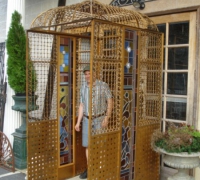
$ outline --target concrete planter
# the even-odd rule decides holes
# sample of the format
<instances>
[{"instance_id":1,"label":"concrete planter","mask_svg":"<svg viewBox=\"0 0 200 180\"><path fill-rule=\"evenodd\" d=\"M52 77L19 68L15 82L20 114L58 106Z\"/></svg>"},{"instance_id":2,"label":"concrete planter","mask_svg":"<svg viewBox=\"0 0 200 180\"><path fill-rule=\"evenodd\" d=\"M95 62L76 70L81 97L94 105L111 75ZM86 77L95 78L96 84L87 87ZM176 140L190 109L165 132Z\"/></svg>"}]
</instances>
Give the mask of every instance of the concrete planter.
<instances>
[{"instance_id":1,"label":"concrete planter","mask_svg":"<svg viewBox=\"0 0 200 180\"><path fill-rule=\"evenodd\" d=\"M192 169L197 167L200 166L200 162L199 155L200 157L200 152L197 152L189 154L187 152L177 153L169 153L162 149L158 149L154 150L156 151L163 154L164 155L163 160L164 163L169 166L177 169L178 171L176 174L168 178L167 180L194 180L194 177L189 176L188 173L188 169Z\"/></svg>"},{"instance_id":2,"label":"concrete planter","mask_svg":"<svg viewBox=\"0 0 200 180\"><path fill-rule=\"evenodd\" d=\"M22 119L22 123L20 127L16 129L14 133L12 135L14 136L13 149L14 154L15 158L15 167L19 169L23 169L27 168L27 150L26 137L27 139L26 132L26 108L27 110L26 101L26 96L18 96L14 95L13 98L15 103L12 107L13 110L22 112L21 113ZM37 100L38 96L30 96L27 98L31 98L31 102L28 106L28 111L31 111L36 110L40 107L37 105L36 104L36 98Z\"/></svg>"},{"instance_id":3,"label":"concrete planter","mask_svg":"<svg viewBox=\"0 0 200 180\"><path fill-rule=\"evenodd\" d=\"M25 113L26 113L26 96L19 96L13 95L12 97L15 103L14 104L12 107L13 110L18 111ZM39 96L30 96L31 100L30 102L33 102L27 107L29 108L28 111L37 110L39 106L36 105L36 101L38 97Z\"/></svg>"}]
</instances>

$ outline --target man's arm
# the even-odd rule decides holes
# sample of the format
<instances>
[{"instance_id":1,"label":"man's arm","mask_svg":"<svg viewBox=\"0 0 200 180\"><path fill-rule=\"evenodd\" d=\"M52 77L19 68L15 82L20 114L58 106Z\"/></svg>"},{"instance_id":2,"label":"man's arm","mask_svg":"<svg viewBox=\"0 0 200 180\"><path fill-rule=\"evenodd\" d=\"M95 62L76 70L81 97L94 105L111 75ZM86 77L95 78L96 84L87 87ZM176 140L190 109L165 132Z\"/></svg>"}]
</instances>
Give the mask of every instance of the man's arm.
<instances>
[{"instance_id":1,"label":"man's arm","mask_svg":"<svg viewBox=\"0 0 200 180\"><path fill-rule=\"evenodd\" d=\"M103 121L102 122L102 127L106 127L108 125L108 121L111 116L113 104L113 100L114 99L111 98L107 99L107 108L106 115Z\"/></svg>"},{"instance_id":2,"label":"man's arm","mask_svg":"<svg viewBox=\"0 0 200 180\"><path fill-rule=\"evenodd\" d=\"M78 131L80 131L80 124L83 117L83 103L80 103L78 113L78 117L77 122L75 126L75 130Z\"/></svg>"},{"instance_id":3,"label":"man's arm","mask_svg":"<svg viewBox=\"0 0 200 180\"><path fill-rule=\"evenodd\" d=\"M106 117L107 115L110 119L112 111L113 102L112 98L108 98L110 99L107 99L107 106Z\"/></svg>"}]
</instances>

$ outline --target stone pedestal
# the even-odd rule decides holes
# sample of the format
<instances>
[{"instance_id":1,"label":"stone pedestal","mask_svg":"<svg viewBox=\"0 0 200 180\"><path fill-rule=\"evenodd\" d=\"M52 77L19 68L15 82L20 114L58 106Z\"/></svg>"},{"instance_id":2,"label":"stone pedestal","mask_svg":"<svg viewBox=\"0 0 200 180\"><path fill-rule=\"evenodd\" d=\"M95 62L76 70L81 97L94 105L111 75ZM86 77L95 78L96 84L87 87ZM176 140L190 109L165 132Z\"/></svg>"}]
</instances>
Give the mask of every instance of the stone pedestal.
<instances>
[{"instance_id":1,"label":"stone pedestal","mask_svg":"<svg viewBox=\"0 0 200 180\"><path fill-rule=\"evenodd\" d=\"M25 169L27 166L27 157L26 134L26 114L24 113L22 113L22 125L18 128L15 131L12 135L14 136L13 149L15 160L15 167L19 169Z\"/></svg>"},{"instance_id":2,"label":"stone pedestal","mask_svg":"<svg viewBox=\"0 0 200 180\"><path fill-rule=\"evenodd\" d=\"M22 122L21 126L19 128L15 129L15 131L12 135L14 136L13 149L15 160L15 167L19 169L25 169L27 166L27 156L26 135L26 107L26 96L14 96L13 94L12 98L13 97L15 103L12 107L13 110L21 112L21 116ZM28 111L36 110L40 107L36 105L36 102L37 96L34 96L34 98L32 98L32 103L27 107L29 108Z\"/></svg>"}]
</instances>

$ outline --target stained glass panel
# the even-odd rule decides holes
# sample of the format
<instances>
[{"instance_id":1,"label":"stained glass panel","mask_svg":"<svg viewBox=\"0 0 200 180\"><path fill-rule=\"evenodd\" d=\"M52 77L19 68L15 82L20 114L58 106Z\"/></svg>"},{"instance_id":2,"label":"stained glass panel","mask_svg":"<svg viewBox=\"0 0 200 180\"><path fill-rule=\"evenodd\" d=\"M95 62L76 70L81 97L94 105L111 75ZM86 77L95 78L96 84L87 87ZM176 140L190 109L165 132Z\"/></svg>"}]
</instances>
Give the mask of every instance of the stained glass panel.
<instances>
[{"instance_id":1,"label":"stained glass panel","mask_svg":"<svg viewBox=\"0 0 200 180\"><path fill-rule=\"evenodd\" d=\"M132 90L125 90L124 93L124 102L123 113L123 117L122 122L123 120L122 127L122 152L121 159L121 174L125 174L128 173L129 175L130 167L132 149L131 146L131 142L130 142L132 138L131 137L131 129L132 122L131 124L132 118L132 113L131 109L132 105Z\"/></svg>"},{"instance_id":2,"label":"stained glass panel","mask_svg":"<svg viewBox=\"0 0 200 180\"><path fill-rule=\"evenodd\" d=\"M71 49L70 44L70 40L69 38L61 37L60 40L60 64L59 62L60 68L60 118L60 164L66 164L72 162L72 150L71 125L72 125L71 118L71 110L70 106L71 102L71 93L70 89L71 85L70 80L70 72L71 70L69 68L71 63L70 60L71 55L70 50Z\"/></svg>"},{"instance_id":3,"label":"stained glass panel","mask_svg":"<svg viewBox=\"0 0 200 180\"><path fill-rule=\"evenodd\" d=\"M122 140L121 161L121 176L125 179L132 179L134 175L134 166L133 168L134 161L134 157L135 151L134 147L135 141L135 132L134 123L135 125L134 118L135 118L134 113L136 112L133 112L135 100L133 99L134 97L134 92L135 88L134 84L136 76L135 78L136 63L135 58L136 60L136 41L137 35L136 37L136 32L128 30L126 30L125 33L125 39L124 54L125 52L124 61L124 94L123 98L124 102L123 107L122 128Z\"/></svg>"}]
</instances>

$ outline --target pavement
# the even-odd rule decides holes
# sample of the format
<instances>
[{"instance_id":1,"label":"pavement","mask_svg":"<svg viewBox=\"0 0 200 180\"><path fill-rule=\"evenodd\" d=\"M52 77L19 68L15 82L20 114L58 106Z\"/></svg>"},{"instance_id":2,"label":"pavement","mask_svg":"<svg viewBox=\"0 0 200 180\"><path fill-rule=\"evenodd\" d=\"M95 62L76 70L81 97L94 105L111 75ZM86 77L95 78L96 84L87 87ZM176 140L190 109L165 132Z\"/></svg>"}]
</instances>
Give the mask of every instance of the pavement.
<instances>
[{"instance_id":1,"label":"pavement","mask_svg":"<svg viewBox=\"0 0 200 180\"><path fill-rule=\"evenodd\" d=\"M14 173L5 169L1 167L0 168L0 180L27 180L25 179L26 177L26 169L22 170L16 170ZM79 180L81 179L77 176L69 179L65 179L68 180Z\"/></svg>"},{"instance_id":2,"label":"pavement","mask_svg":"<svg viewBox=\"0 0 200 180\"><path fill-rule=\"evenodd\" d=\"M82 180L78 177L80 176L76 176L75 177L68 179L65 180ZM85 180L87 180L86 178Z\"/></svg>"},{"instance_id":3,"label":"pavement","mask_svg":"<svg viewBox=\"0 0 200 180\"><path fill-rule=\"evenodd\" d=\"M22 170L16 170L13 174L13 172L7 170L0 167L0 180L25 180L26 174L25 175L26 170L22 171L24 170L20 171Z\"/></svg>"},{"instance_id":4,"label":"pavement","mask_svg":"<svg viewBox=\"0 0 200 180\"><path fill-rule=\"evenodd\" d=\"M14 173L10 171L4 169L0 167L0 180L26 180L26 169L24 170L16 170ZM65 180L80 180L79 176L78 176L68 179ZM164 176L159 179L161 180L166 180L167 178L168 177L164 177Z\"/></svg>"}]
</instances>

